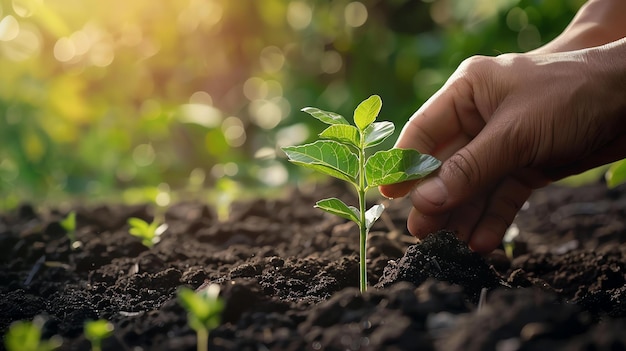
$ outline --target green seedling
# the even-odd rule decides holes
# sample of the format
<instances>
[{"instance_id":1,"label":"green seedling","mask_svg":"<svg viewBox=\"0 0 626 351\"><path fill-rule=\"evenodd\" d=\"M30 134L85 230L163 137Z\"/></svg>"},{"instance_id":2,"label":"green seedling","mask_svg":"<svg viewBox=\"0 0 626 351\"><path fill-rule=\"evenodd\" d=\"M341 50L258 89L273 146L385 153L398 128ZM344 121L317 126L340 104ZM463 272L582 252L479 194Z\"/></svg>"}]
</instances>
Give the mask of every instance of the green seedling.
<instances>
[{"instance_id":1,"label":"green seedling","mask_svg":"<svg viewBox=\"0 0 626 351\"><path fill-rule=\"evenodd\" d=\"M511 261L514 257L515 239L520 233L520 231L516 224L513 223L507 230L503 238L503 245L505 252L505 254Z\"/></svg>"},{"instance_id":2,"label":"green seedling","mask_svg":"<svg viewBox=\"0 0 626 351\"><path fill-rule=\"evenodd\" d=\"M375 122L383 103L378 95L373 95L359 104L353 113L354 126L341 115L311 107L307 107L301 110L307 113L330 126L319 134L321 140L305 145L284 147L283 149L292 163L310 168L345 181L355 186L358 197L359 207L349 206L337 198L324 199L316 203L315 207L343 218L354 221L360 228L360 289L363 293L367 288L366 245L368 233L373 224L381 215L384 210L383 204L376 204L366 211L366 192L373 187L423 178L440 167L440 161L429 155L422 154L415 150L396 148L377 152L366 158L366 149L379 145L394 132L395 126L391 121Z\"/></svg>"},{"instance_id":3,"label":"green seedling","mask_svg":"<svg viewBox=\"0 0 626 351\"><path fill-rule=\"evenodd\" d=\"M84 327L84 332L85 338L89 340L92 347L92 351L102 351L102 341L108 337L112 335L114 328L113 324L103 319L98 320L85 322Z\"/></svg>"},{"instance_id":4,"label":"green seedling","mask_svg":"<svg viewBox=\"0 0 626 351\"><path fill-rule=\"evenodd\" d=\"M35 317L34 321L18 321L11 324L8 331L5 335L4 340L5 346L8 351L51 351L56 349L62 345L62 339L58 336L54 336L48 340L41 340L41 329L43 325L43 319L39 317Z\"/></svg>"},{"instance_id":5,"label":"green seedling","mask_svg":"<svg viewBox=\"0 0 626 351\"><path fill-rule=\"evenodd\" d=\"M220 290L220 286L216 284L212 284L196 292L189 288L181 287L178 291L178 299L180 303L187 311L188 325L197 332L197 351L208 351L208 345L209 333L221 323L221 313L224 308L224 303L223 299L219 297Z\"/></svg>"},{"instance_id":6,"label":"green seedling","mask_svg":"<svg viewBox=\"0 0 626 351\"><path fill-rule=\"evenodd\" d=\"M73 250L80 246L80 242L77 241L76 234L76 214L73 210L64 219L60 221L60 224L66 232L66 234L70 240L70 246Z\"/></svg>"},{"instance_id":7,"label":"green seedling","mask_svg":"<svg viewBox=\"0 0 626 351\"><path fill-rule=\"evenodd\" d=\"M606 181L607 181L607 185L611 188L615 187L626 181L626 159L612 163L605 175Z\"/></svg>"},{"instance_id":8,"label":"green seedling","mask_svg":"<svg viewBox=\"0 0 626 351\"><path fill-rule=\"evenodd\" d=\"M147 222L142 219L134 217L128 218L128 223L130 227L128 232L132 235L140 238L143 245L150 248L160 241L160 237L163 232L167 229L167 224L160 224L156 220L150 223Z\"/></svg>"}]
</instances>

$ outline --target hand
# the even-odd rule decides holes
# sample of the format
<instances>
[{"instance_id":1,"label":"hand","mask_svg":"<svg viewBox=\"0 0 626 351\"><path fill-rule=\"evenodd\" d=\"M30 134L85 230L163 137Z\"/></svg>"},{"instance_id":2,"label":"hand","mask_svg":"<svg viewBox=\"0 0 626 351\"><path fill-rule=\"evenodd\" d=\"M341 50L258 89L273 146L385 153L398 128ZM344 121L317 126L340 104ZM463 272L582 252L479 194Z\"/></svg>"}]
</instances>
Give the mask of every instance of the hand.
<instances>
[{"instance_id":1,"label":"hand","mask_svg":"<svg viewBox=\"0 0 626 351\"><path fill-rule=\"evenodd\" d=\"M623 97L626 91L626 39L592 49L552 54L507 54L492 58L474 57L465 61L442 88L415 113L405 126L395 147L410 148L433 155L444 162L437 174L414 187L414 182L380 187L381 192L388 197L399 197L409 193L414 207L407 222L410 232L419 237L444 227L453 230L477 252L488 253L499 245L505 231L533 189L543 186L552 181L626 156L626 102Z\"/></svg>"}]
</instances>

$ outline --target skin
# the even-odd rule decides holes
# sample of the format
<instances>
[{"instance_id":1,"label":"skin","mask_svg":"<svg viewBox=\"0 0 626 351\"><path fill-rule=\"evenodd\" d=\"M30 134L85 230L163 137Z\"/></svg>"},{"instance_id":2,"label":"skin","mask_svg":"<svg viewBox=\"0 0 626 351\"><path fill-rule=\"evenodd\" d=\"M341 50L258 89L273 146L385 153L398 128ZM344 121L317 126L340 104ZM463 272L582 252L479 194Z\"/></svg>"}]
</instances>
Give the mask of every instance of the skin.
<instances>
[{"instance_id":1,"label":"skin","mask_svg":"<svg viewBox=\"0 0 626 351\"><path fill-rule=\"evenodd\" d=\"M416 149L439 158L443 163L437 174L421 182L408 182L379 187L383 195L393 198L409 195L414 206L406 223L409 231L420 239L441 228L453 230L476 252L489 253L499 246L506 230L533 190L570 175L626 157L626 38L626 23L619 14L626 13L626 0L591 0L583 6L571 23L559 37L539 49L523 54L507 54L494 57L475 56L464 61L441 89L434 95L408 120L395 147Z\"/></svg>"}]
</instances>

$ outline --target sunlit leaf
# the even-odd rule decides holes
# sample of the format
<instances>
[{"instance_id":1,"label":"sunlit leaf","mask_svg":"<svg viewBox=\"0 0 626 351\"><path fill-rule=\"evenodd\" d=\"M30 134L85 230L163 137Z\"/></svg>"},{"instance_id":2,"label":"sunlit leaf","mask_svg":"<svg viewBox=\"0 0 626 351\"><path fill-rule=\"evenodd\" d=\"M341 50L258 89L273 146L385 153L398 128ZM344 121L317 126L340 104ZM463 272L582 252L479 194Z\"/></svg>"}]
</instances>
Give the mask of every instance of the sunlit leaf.
<instances>
[{"instance_id":1,"label":"sunlit leaf","mask_svg":"<svg viewBox=\"0 0 626 351\"><path fill-rule=\"evenodd\" d=\"M369 230L377 219L380 217L383 212L385 208L383 204L379 204L373 206L365 212L366 226L367 230Z\"/></svg>"},{"instance_id":2,"label":"sunlit leaf","mask_svg":"<svg viewBox=\"0 0 626 351\"><path fill-rule=\"evenodd\" d=\"M367 99L360 103L357 107L354 112L354 121L357 127L361 130L365 130L368 126L374 122L378 115L382 106L382 101L378 95L372 95Z\"/></svg>"},{"instance_id":3,"label":"sunlit leaf","mask_svg":"<svg viewBox=\"0 0 626 351\"><path fill-rule=\"evenodd\" d=\"M211 330L219 325L221 318L221 313L225 306L223 299L219 297L220 286L217 284L210 284L209 286L197 292L188 288L184 287L179 288L177 294L179 302L188 312L188 322L191 328L195 330Z\"/></svg>"},{"instance_id":4,"label":"sunlit leaf","mask_svg":"<svg viewBox=\"0 0 626 351\"><path fill-rule=\"evenodd\" d=\"M359 132L357 128L351 125L331 125L326 129L318 135L323 138L335 140L342 143L347 143L354 146L358 148L360 143L360 139Z\"/></svg>"},{"instance_id":5,"label":"sunlit leaf","mask_svg":"<svg viewBox=\"0 0 626 351\"><path fill-rule=\"evenodd\" d=\"M377 152L368 159L365 166L365 174L368 186L376 186L401 182L403 181L422 178L434 171L440 166L441 162L432 156L420 153L413 149L396 149Z\"/></svg>"},{"instance_id":6,"label":"sunlit leaf","mask_svg":"<svg viewBox=\"0 0 626 351\"><path fill-rule=\"evenodd\" d=\"M113 324L103 319L93 321L89 321L84 324L84 334L87 339L90 340L104 339L112 335L114 328Z\"/></svg>"},{"instance_id":7,"label":"sunlit leaf","mask_svg":"<svg viewBox=\"0 0 626 351\"><path fill-rule=\"evenodd\" d=\"M625 159L612 164L606 174L606 178L608 187L612 188L617 186L626 181L626 159Z\"/></svg>"},{"instance_id":8,"label":"sunlit leaf","mask_svg":"<svg viewBox=\"0 0 626 351\"><path fill-rule=\"evenodd\" d=\"M284 147L283 150L287 155L292 163L313 169L332 176L349 182L354 183L358 173L358 158L347 146L331 140L321 140L313 143L297 146Z\"/></svg>"},{"instance_id":9,"label":"sunlit leaf","mask_svg":"<svg viewBox=\"0 0 626 351\"><path fill-rule=\"evenodd\" d=\"M388 137L394 133L395 127L393 123L386 121L381 122L377 122L373 123L367 127L364 131L365 139L365 147L370 147L375 146L381 143Z\"/></svg>"},{"instance_id":10,"label":"sunlit leaf","mask_svg":"<svg viewBox=\"0 0 626 351\"><path fill-rule=\"evenodd\" d=\"M306 107L300 110L309 114L319 120L327 124L333 125L337 124L350 125L350 123L342 116L336 113L332 112L325 111L317 108L311 107Z\"/></svg>"},{"instance_id":11,"label":"sunlit leaf","mask_svg":"<svg viewBox=\"0 0 626 351\"><path fill-rule=\"evenodd\" d=\"M76 229L76 212L72 211L67 215L68 216L59 222L59 223L63 228L66 232L74 232Z\"/></svg>"},{"instance_id":12,"label":"sunlit leaf","mask_svg":"<svg viewBox=\"0 0 626 351\"><path fill-rule=\"evenodd\" d=\"M339 199L335 198L327 198L329 199L324 199L317 202L315 207L323 210L330 213L349 220L353 221L358 224L359 220L359 211L355 207L346 205L344 202Z\"/></svg>"}]
</instances>

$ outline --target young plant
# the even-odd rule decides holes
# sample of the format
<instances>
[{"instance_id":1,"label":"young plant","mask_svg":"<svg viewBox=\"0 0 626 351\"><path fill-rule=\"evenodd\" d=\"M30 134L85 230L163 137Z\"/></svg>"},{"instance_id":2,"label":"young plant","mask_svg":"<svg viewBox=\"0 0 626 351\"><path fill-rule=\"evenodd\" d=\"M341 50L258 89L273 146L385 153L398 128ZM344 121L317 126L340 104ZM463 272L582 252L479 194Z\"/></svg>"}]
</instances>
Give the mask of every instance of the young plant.
<instances>
[{"instance_id":1,"label":"young plant","mask_svg":"<svg viewBox=\"0 0 626 351\"><path fill-rule=\"evenodd\" d=\"M415 150L397 148L378 152L366 158L366 150L381 143L394 132L395 126L391 121L375 122L383 103L378 95L373 95L359 104L353 113L354 126L341 115L311 107L307 107L301 110L307 113L330 126L319 134L321 140L306 145L284 147L283 149L292 163L313 169L345 181L355 186L358 197L358 208L348 205L336 198L325 199L317 202L315 207L330 213L355 222L360 228L360 290L364 292L367 288L366 245L368 233L373 224L381 215L385 206L378 204L366 210L366 192L373 187L423 178L435 170L440 166L440 161L429 155L422 154Z\"/></svg>"},{"instance_id":2,"label":"young plant","mask_svg":"<svg viewBox=\"0 0 626 351\"><path fill-rule=\"evenodd\" d=\"M48 340L41 340L41 330L43 323L43 319L39 317L35 317L34 321L19 321L12 323L4 337L4 342L5 346L8 351L51 351L56 349L62 345L62 339L58 336L54 336Z\"/></svg>"},{"instance_id":3,"label":"young plant","mask_svg":"<svg viewBox=\"0 0 626 351\"><path fill-rule=\"evenodd\" d=\"M66 232L66 234L70 240L70 248L75 249L81 245L77 240L76 235L76 214L73 210L64 219L60 221L60 224Z\"/></svg>"},{"instance_id":4,"label":"young plant","mask_svg":"<svg viewBox=\"0 0 626 351\"><path fill-rule=\"evenodd\" d=\"M220 286L216 284L210 284L209 286L196 292L189 288L181 287L178 291L178 298L180 303L187 311L188 325L197 332L197 351L208 351L208 345L209 333L221 323L221 313L224 308L224 303L223 299L219 297L220 290Z\"/></svg>"},{"instance_id":5,"label":"young plant","mask_svg":"<svg viewBox=\"0 0 626 351\"><path fill-rule=\"evenodd\" d=\"M103 319L98 320L85 322L84 327L84 332L85 338L89 340L92 347L92 351L102 351L102 341L108 337L112 335L114 328L113 324Z\"/></svg>"},{"instance_id":6,"label":"young plant","mask_svg":"<svg viewBox=\"0 0 626 351\"><path fill-rule=\"evenodd\" d=\"M160 241L160 236L167 228L167 224L159 224L156 220L150 223L147 222L142 219L134 217L128 218L128 223L130 227L129 232L132 235L140 238L143 245L150 248Z\"/></svg>"},{"instance_id":7,"label":"young plant","mask_svg":"<svg viewBox=\"0 0 626 351\"><path fill-rule=\"evenodd\" d=\"M607 185L611 188L615 187L626 181L626 159L624 159L619 161L615 162L610 166L605 175L606 181L607 181Z\"/></svg>"}]
</instances>

